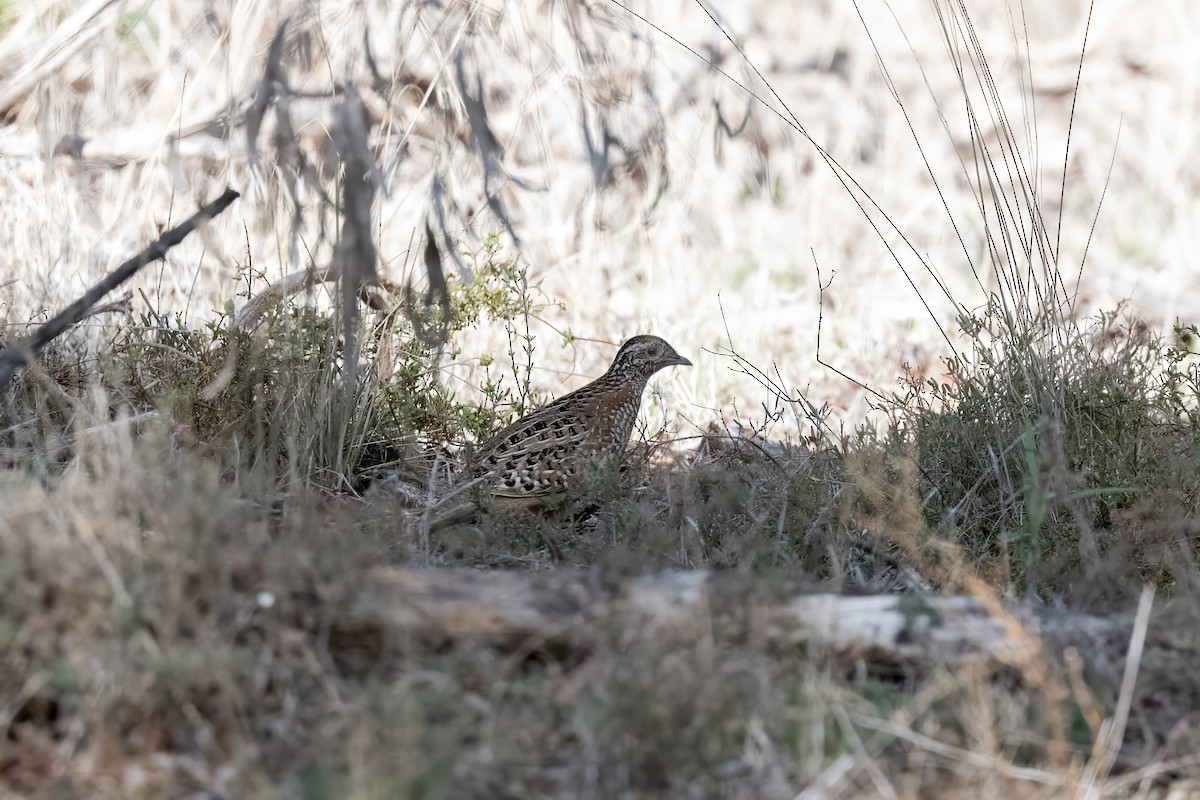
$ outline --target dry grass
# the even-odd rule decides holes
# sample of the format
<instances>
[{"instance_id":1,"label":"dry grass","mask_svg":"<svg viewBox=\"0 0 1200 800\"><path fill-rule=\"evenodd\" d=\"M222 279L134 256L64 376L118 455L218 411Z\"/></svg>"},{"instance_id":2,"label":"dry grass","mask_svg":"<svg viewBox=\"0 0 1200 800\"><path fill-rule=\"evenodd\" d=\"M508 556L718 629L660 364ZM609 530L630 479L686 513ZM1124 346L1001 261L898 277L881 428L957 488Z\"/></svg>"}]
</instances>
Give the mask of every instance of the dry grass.
<instances>
[{"instance_id":1,"label":"dry grass","mask_svg":"<svg viewBox=\"0 0 1200 800\"><path fill-rule=\"evenodd\" d=\"M1194 334L1172 330L1200 316L1192 264L1200 174L1190 153L1200 18L1181 0L1138 14L1106 5L1091 18L1085 69L1074 91L1087 9L1075 2L1028 10L995 1L970 10L978 40L965 40L944 3L763 3L715 7L759 76L693 3L652 4L642 21L615 4L125 3L95 1L71 11L58 3L0 4L0 103L11 124L0 135L0 209L10 266L0 281L0 338L14 340L228 183L244 191L238 206L130 283L128 303L91 318L22 376L0 406L0 772L2 793L27 796L370 797L1184 797L1198 785L1195 672L1200 461ZM373 566L408 564L526 570L590 567L609 581L662 569L740 569L764 588L970 592L997 609L1014 600L1129 619L1132 636L1106 652L1044 653L1034 635L1021 663L957 668L771 646L738 629L670 640L612 629L587 653L503 652L472 642L389 642L353 625L361 574ZM540 400L598 375L624 337L654 331L697 364L662 376L644 406L642 443L626 474L590 489L599 511L575 522L491 517L422 537L401 512L441 486L457 447ZM301 270L343 269L368 241L379 255L385 309L347 321L332 282L262 306L244 331L234 311ZM355 85L370 123L374 187L347 177L343 81ZM378 190L370 225L337 203ZM362 344L358 380L346 381L343 344ZM704 55L748 88L735 85L650 24ZM427 233L447 275L442 296Z\"/></svg>"},{"instance_id":2,"label":"dry grass","mask_svg":"<svg viewBox=\"0 0 1200 800\"><path fill-rule=\"evenodd\" d=\"M540 316L538 383L554 393L599 372L612 352L602 347L562 347L553 329L613 344L650 328L692 354L728 345L721 306L737 351L758 364L778 363L788 386L812 387L815 401L833 400L852 423L862 417L862 395L831 378L815 361L816 262L827 277L836 271L825 322L824 357L870 385L889 385L903 363L936 370L941 330L953 328L955 310L941 302L933 323L853 204L806 142L762 108L735 139L719 133L715 104L734 129L750 104L743 92L611 5L581 13L586 33L571 36L572 14L471 4L421 15L402 7L329 3L299 13L289 76L296 92L325 93L345 74L362 75L362 28L371 31L372 52L390 87L379 148L391 195L378 205L378 249L390 278L401 283L418 267L432 174L441 174L458 209L446 222L458 230L480 210L479 158L467 144L467 118L446 56L457 43L487 79L489 120L505 149L501 167L537 192L509 186L502 193L535 276L559 306ZM248 179L240 133L209 160L175 155L164 142L251 98L279 15L262 3L218 4L212 16L183 2L117 9L97 26L94 40L18 106L3 200L11 262L4 312L10 326L59 305L143 242L183 203L213 196L227 181L247 191L238 213L139 283L154 310L202 321L243 290L240 267L251 265L275 283L310 252L322 263L316 202L309 197L301 244L290 249L285 199L268 188L275 178ZM1109 187L1079 300L1083 315L1129 297L1155 330L1197 316L1189 297L1196 170L1188 156L1193 10L1179 2L1130 22L1106 7L1097 10L1078 104L1063 228L1065 263L1078 264L1101 193ZM817 140L846 166L937 267L961 303L982 304L903 116L892 101L852 7L831 3L795 9L773 4L729 14L752 59ZM869 2L862 10L974 259L981 258L981 228L968 220L975 203L957 165L969 148L957 81L928 8L916 2L893 7L953 128L946 137L909 48L885 7ZM973 11L1011 112L1034 109L1046 201L1054 203L1083 25L1080 3L1030 10L1027 71L1035 81L1029 101L1022 100L1005 5L999 2ZM706 409L754 402L758 388L713 358L671 381L675 401L703 428ZM654 6L654 19L692 47L716 49L737 78L746 71L695 5ZM594 145L602 141L601 124L644 155L631 167L616 146L604 191L597 191L580 118L581 101ZM45 3L21 15L23 32L5 51L48 37L63 11ZM41 160L68 133L95 138L98 164ZM316 158L328 115L298 103L299 134ZM466 352L503 355L503 332L493 327L471 334ZM119 171L103 166L109 151L141 156ZM480 236L497 229L484 215L475 220ZM916 276L926 296L937 298L927 277ZM469 360L455 371L474 386ZM194 135L179 152L199 149Z\"/></svg>"}]
</instances>

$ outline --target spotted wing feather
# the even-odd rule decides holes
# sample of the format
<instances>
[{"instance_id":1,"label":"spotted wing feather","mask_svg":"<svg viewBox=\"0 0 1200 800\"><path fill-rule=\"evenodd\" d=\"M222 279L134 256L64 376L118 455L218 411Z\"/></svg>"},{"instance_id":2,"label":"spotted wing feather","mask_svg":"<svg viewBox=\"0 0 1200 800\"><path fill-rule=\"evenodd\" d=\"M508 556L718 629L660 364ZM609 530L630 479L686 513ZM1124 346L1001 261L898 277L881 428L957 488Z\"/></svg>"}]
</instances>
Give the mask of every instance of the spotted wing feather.
<instances>
[{"instance_id":1,"label":"spotted wing feather","mask_svg":"<svg viewBox=\"0 0 1200 800\"><path fill-rule=\"evenodd\" d=\"M580 414L557 414L552 417L538 413L518 421L491 440L476 460L474 474L478 477L492 476L492 494L504 497L529 497L564 492L576 477L582 464L595 456L600 448L592 429Z\"/></svg>"},{"instance_id":2,"label":"spotted wing feather","mask_svg":"<svg viewBox=\"0 0 1200 800\"><path fill-rule=\"evenodd\" d=\"M627 442L640 399L641 387L598 380L557 400L510 425L482 446L475 457L472 472L475 477L485 477L491 479L493 495L514 498L534 497L565 492L589 465L622 452Z\"/></svg>"}]
</instances>

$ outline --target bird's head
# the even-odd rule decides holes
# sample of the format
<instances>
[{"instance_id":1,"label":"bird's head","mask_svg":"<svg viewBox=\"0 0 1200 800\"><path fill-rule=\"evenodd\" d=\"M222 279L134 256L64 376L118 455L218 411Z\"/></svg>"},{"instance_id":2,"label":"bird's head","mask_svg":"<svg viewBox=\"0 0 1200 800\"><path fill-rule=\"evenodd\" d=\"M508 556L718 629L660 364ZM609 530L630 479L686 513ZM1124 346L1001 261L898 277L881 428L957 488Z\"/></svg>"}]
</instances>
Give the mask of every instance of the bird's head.
<instances>
[{"instance_id":1,"label":"bird's head","mask_svg":"<svg viewBox=\"0 0 1200 800\"><path fill-rule=\"evenodd\" d=\"M659 337L650 335L640 335L627 340L620 348L609 371L636 376L647 379L659 370L669 366L689 366L693 363L678 354L671 345Z\"/></svg>"}]
</instances>

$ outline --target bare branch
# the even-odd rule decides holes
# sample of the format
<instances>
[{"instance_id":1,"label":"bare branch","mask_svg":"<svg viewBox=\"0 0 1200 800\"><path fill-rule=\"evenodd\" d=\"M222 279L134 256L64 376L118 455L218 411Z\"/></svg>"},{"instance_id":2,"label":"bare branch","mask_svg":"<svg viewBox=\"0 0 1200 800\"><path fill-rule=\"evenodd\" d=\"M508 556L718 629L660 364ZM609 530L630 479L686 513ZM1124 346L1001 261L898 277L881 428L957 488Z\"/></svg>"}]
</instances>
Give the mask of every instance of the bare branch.
<instances>
[{"instance_id":1,"label":"bare branch","mask_svg":"<svg viewBox=\"0 0 1200 800\"><path fill-rule=\"evenodd\" d=\"M93 306L109 293L128 280L148 264L164 259L169 250L180 243L203 223L222 213L240 194L228 187L221 196L203 207L181 224L165 232L151 245L123 263L68 307L36 330L33 335L0 351L0 390L5 389L17 369L31 361L41 349L89 314Z\"/></svg>"}]
</instances>

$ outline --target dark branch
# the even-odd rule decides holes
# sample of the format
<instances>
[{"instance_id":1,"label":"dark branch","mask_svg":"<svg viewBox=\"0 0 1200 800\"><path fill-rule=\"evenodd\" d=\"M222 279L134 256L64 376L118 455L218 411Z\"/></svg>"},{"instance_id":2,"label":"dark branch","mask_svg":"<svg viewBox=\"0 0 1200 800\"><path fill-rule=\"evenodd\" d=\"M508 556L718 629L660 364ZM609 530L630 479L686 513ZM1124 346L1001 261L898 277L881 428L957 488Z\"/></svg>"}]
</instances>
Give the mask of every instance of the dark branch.
<instances>
[{"instance_id":1,"label":"dark branch","mask_svg":"<svg viewBox=\"0 0 1200 800\"><path fill-rule=\"evenodd\" d=\"M202 223L219 215L240 195L237 191L228 187L220 197L201 208L183 223L165 232L151 245L135 256L127 260L60 313L37 329L32 336L0 350L0 390L5 389L17 369L31 361L40 350L71 327L86 317L93 306L107 294L125 282L148 264L164 259L169 250L180 243Z\"/></svg>"}]
</instances>

